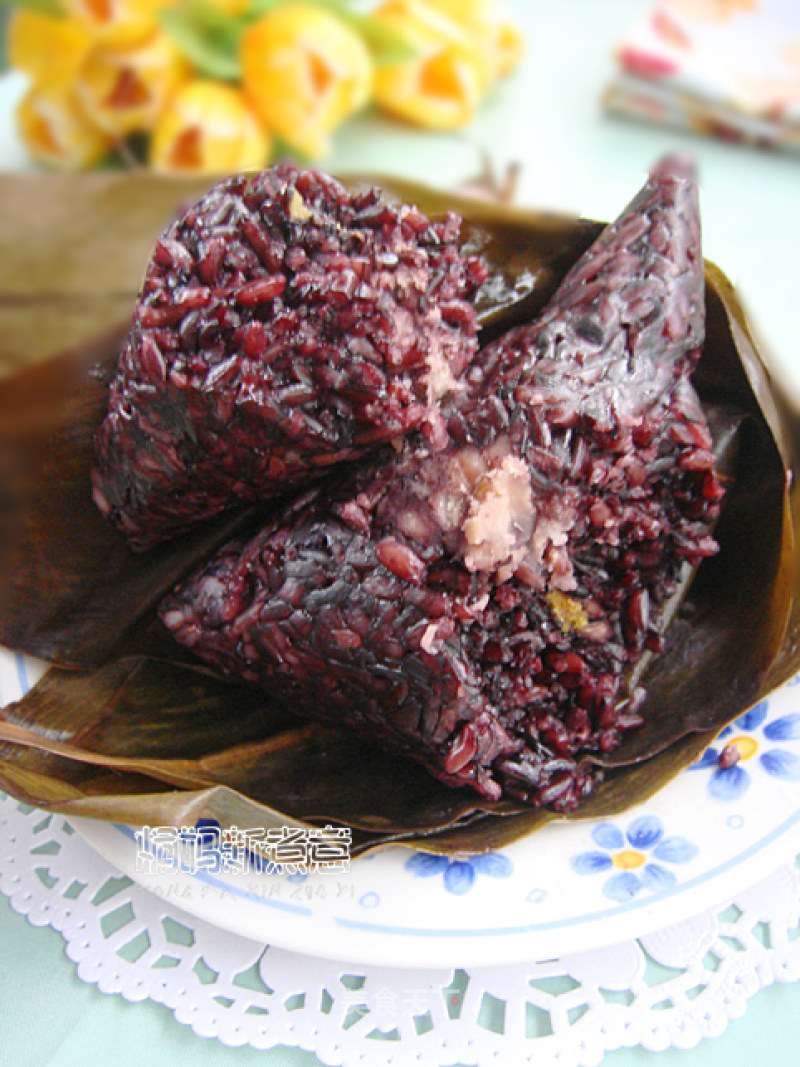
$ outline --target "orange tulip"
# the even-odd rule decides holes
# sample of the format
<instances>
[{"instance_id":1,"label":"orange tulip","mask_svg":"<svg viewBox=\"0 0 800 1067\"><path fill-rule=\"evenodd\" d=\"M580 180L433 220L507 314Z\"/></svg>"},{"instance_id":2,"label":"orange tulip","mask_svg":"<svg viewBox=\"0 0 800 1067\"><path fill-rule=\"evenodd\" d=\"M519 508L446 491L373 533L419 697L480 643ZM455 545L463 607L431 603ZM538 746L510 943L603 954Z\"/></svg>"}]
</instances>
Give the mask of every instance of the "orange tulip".
<instances>
[{"instance_id":1,"label":"orange tulip","mask_svg":"<svg viewBox=\"0 0 800 1067\"><path fill-rule=\"evenodd\" d=\"M297 3L278 8L254 22L246 31L242 42L241 55L243 87L254 109L266 126L302 155L312 157L323 155L328 149L330 134L339 124L365 104L369 98L372 76L371 58L361 38L346 24L328 12L309 4Z\"/></svg>"},{"instance_id":2,"label":"orange tulip","mask_svg":"<svg viewBox=\"0 0 800 1067\"><path fill-rule=\"evenodd\" d=\"M122 138L134 132L150 130L169 99L189 76L190 68L171 41L165 35L156 35L135 48L99 48L92 51L81 69L77 84L77 93L87 116L97 127L115 138Z\"/></svg>"},{"instance_id":3,"label":"orange tulip","mask_svg":"<svg viewBox=\"0 0 800 1067\"><path fill-rule=\"evenodd\" d=\"M263 167L269 161L270 140L239 90L210 80L197 79L188 82L179 88L157 121L150 145L150 162L154 169L165 172L186 173L224 173Z\"/></svg>"},{"instance_id":4,"label":"orange tulip","mask_svg":"<svg viewBox=\"0 0 800 1067\"><path fill-rule=\"evenodd\" d=\"M442 11L420 0L389 0L374 12L374 18L383 23L416 54L411 58L381 65L375 74L375 97L379 105L387 111L418 125L434 129L454 129L462 126L471 120L487 89L491 74L486 52L464 28Z\"/></svg>"},{"instance_id":5,"label":"orange tulip","mask_svg":"<svg viewBox=\"0 0 800 1067\"><path fill-rule=\"evenodd\" d=\"M508 74L518 63L522 56L524 44L521 34L511 21L503 5L496 0L424 0L431 6L441 11L457 23L470 34L478 47L484 48L492 79Z\"/></svg>"},{"instance_id":6,"label":"orange tulip","mask_svg":"<svg viewBox=\"0 0 800 1067\"><path fill-rule=\"evenodd\" d=\"M142 43L158 29L157 19L159 11L177 0L61 0L62 8L86 29L98 43L111 47L130 47Z\"/></svg>"},{"instance_id":7,"label":"orange tulip","mask_svg":"<svg viewBox=\"0 0 800 1067\"><path fill-rule=\"evenodd\" d=\"M12 12L7 31L7 51L9 66L27 75L34 84L49 90L58 91L72 85L91 45L91 38L80 24L71 19L51 16L23 9Z\"/></svg>"},{"instance_id":8,"label":"orange tulip","mask_svg":"<svg viewBox=\"0 0 800 1067\"><path fill-rule=\"evenodd\" d=\"M46 166L61 169L79 169L93 167L107 154L111 146L110 139L85 119L76 103L74 94L68 90L62 92L32 87L17 106L16 113L17 127L24 145L34 161Z\"/></svg>"}]
</instances>

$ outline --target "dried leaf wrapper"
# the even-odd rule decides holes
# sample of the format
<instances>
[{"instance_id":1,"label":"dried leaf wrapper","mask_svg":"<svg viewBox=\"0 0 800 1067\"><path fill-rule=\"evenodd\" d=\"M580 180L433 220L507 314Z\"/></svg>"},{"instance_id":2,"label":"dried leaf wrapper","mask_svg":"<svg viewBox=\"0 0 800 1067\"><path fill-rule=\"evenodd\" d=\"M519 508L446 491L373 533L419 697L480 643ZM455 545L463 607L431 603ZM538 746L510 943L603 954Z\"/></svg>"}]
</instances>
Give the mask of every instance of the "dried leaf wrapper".
<instances>
[{"instance_id":1,"label":"dried leaf wrapper","mask_svg":"<svg viewBox=\"0 0 800 1067\"><path fill-rule=\"evenodd\" d=\"M0 440L8 446L0 484L9 504L3 542L6 575L0 633L3 644L59 664L0 721L0 784L14 796L50 810L129 822L185 825L205 816L228 826L339 822L353 827L356 852L400 840L430 851L463 852L497 848L540 827L554 816L504 801L492 803L433 782L423 769L329 727L301 721L248 687L223 683L181 651L154 619L153 606L178 579L224 540L266 514L263 505L230 513L177 541L135 556L95 511L89 496L92 433L102 415L106 384L122 334L121 329L97 335L60 356L0 381ZM800 666L798 588L791 479L793 423L767 372L730 283L713 264L706 265L707 338L694 382L710 420L717 450L727 465L728 498L717 531L721 553L702 564L668 633L667 649L646 668L645 723L606 759L606 782L574 817L608 815L642 801L695 759L718 731ZM465 246L483 251L493 276L477 300L484 341L535 315L602 227L441 194L405 183L379 183L431 214L451 208L463 215ZM94 177L82 190L87 220L95 209L112 224L132 197L141 224L122 260L145 254L164 221L165 199L190 200L197 193L166 182L154 197L152 177ZM51 194L39 200L53 215L54 240L62 240L66 189L52 179ZM13 225L15 203L29 194L5 177L6 226ZM53 311L41 265L30 271L32 295ZM131 281L132 271L114 294L91 295L102 328L109 305ZM19 322L18 292L3 278L12 311ZM97 250L89 232L80 243L89 264Z\"/></svg>"}]
</instances>

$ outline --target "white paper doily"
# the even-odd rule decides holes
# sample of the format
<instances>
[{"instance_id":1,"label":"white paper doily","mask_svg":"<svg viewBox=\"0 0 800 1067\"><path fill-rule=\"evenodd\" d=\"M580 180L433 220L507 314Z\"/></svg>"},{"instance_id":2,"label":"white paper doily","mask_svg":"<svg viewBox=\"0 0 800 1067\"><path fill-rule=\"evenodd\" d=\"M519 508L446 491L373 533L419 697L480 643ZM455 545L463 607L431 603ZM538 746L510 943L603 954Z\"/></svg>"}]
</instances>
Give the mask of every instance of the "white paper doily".
<instances>
[{"instance_id":1,"label":"white paper doily","mask_svg":"<svg viewBox=\"0 0 800 1067\"><path fill-rule=\"evenodd\" d=\"M352 965L294 954L235 936L179 910L180 901L163 900L120 875L58 816L27 808L0 794L0 889L34 926L50 925L62 934L80 979L132 1001L151 1000L166 1005L200 1036L217 1038L226 1045L265 1049L284 1044L314 1052L326 1065L485 1063L513 1052L514 1062L546 1067L596 1067L608 1050L639 1045L651 1050L689 1047L723 1032L729 1019L741 1016L751 995L775 981L790 982L800 979L800 859L716 909L660 932L601 951L514 966L431 970Z\"/></svg>"}]
</instances>

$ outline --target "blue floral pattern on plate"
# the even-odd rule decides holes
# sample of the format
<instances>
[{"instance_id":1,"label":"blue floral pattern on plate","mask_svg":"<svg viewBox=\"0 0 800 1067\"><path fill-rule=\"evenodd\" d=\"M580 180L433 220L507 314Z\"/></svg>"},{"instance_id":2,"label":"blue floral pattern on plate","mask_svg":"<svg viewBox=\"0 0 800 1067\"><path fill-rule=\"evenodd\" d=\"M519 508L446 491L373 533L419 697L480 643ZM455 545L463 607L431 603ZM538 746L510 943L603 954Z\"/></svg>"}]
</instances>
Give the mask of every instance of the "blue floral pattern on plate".
<instances>
[{"instance_id":1,"label":"blue floral pattern on plate","mask_svg":"<svg viewBox=\"0 0 800 1067\"><path fill-rule=\"evenodd\" d=\"M689 770L702 770L713 768L707 783L708 792L716 800L728 803L738 799L750 788L756 768L773 778L793 782L800 782L800 755L781 746L787 742L800 741L800 713L790 713L767 722L769 700L763 700L723 729L716 741Z\"/></svg>"},{"instance_id":2,"label":"blue floral pattern on plate","mask_svg":"<svg viewBox=\"0 0 800 1067\"><path fill-rule=\"evenodd\" d=\"M478 874L483 874L495 878L509 878L513 871L513 863L502 853L493 852L452 860L443 855L417 852L407 859L404 868L416 877L427 878L443 875L443 883L446 890L452 894L463 895L471 889Z\"/></svg>"},{"instance_id":3,"label":"blue floral pattern on plate","mask_svg":"<svg viewBox=\"0 0 800 1067\"><path fill-rule=\"evenodd\" d=\"M598 849L580 853L572 858L571 867L578 875L589 875L613 871L601 890L605 896L617 902L626 902L643 891L657 892L672 887L678 881L675 872L665 865L683 864L693 859L698 853L698 847L683 836L665 836L664 825L660 819L650 814L635 818L624 831L612 822L603 822L593 828L591 836Z\"/></svg>"}]
</instances>

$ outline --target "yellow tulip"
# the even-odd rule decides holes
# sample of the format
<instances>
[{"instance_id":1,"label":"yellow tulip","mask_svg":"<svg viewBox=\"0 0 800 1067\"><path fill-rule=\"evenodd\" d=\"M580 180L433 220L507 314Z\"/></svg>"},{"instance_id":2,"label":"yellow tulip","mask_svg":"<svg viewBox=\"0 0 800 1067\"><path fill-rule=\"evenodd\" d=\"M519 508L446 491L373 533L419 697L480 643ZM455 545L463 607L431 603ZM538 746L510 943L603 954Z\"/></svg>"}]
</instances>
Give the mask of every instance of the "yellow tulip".
<instances>
[{"instance_id":1,"label":"yellow tulip","mask_svg":"<svg viewBox=\"0 0 800 1067\"><path fill-rule=\"evenodd\" d=\"M79 23L68 18L54 17L36 12L20 9L11 14L7 31L7 52L9 65L27 75L35 85L47 90L59 91L74 83L78 71L91 45L91 38Z\"/></svg>"},{"instance_id":2,"label":"yellow tulip","mask_svg":"<svg viewBox=\"0 0 800 1067\"><path fill-rule=\"evenodd\" d=\"M313 158L322 155L328 150L330 134L338 125L366 103L370 94L372 75L371 57L360 36L339 19L318 7L300 3L278 8L253 22L244 33L241 50L242 77L245 93L264 124L302 155Z\"/></svg>"},{"instance_id":3,"label":"yellow tulip","mask_svg":"<svg viewBox=\"0 0 800 1067\"><path fill-rule=\"evenodd\" d=\"M160 171L180 173L224 173L263 167L269 159L270 140L239 90L210 80L195 79L179 88L156 123L150 146L150 161L153 168Z\"/></svg>"},{"instance_id":4,"label":"yellow tulip","mask_svg":"<svg viewBox=\"0 0 800 1067\"><path fill-rule=\"evenodd\" d=\"M461 26L472 36L478 46L485 50L492 78L499 77L509 73L518 63L522 56L524 44L521 34L511 21L503 5L496 0L424 0L428 4L444 13Z\"/></svg>"},{"instance_id":5,"label":"yellow tulip","mask_svg":"<svg viewBox=\"0 0 800 1067\"><path fill-rule=\"evenodd\" d=\"M443 12L420 0L388 0L372 16L382 22L413 49L416 55L412 58L382 65L376 70L374 90L376 100L382 108L410 122L432 129L455 129L470 121L485 94L491 75L486 52L464 28Z\"/></svg>"},{"instance_id":6,"label":"yellow tulip","mask_svg":"<svg viewBox=\"0 0 800 1067\"><path fill-rule=\"evenodd\" d=\"M75 101L74 94L69 91L60 92L32 87L16 107L17 126L23 143L33 160L46 166L61 169L78 169L89 168L97 164L110 149L110 140L85 119Z\"/></svg>"},{"instance_id":7,"label":"yellow tulip","mask_svg":"<svg viewBox=\"0 0 800 1067\"><path fill-rule=\"evenodd\" d=\"M110 47L129 47L140 44L153 34L158 28L157 17L160 10L177 0L61 0L61 4L66 13L82 24L98 43Z\"/></svg>"},{"instance_id":8,"label":"yellow tulip","mask_svg":"<svg viewBox=\"0 0 800 1067\"><path fill-rule=\"evenodd\" d=\"M98 48L90 53L79 74L76 91L88 117L99 128L115 138L122 138L134 132L151 129L168 101L180 85L189 78L190 68L167 36L157 35L135 48Z\"/></svg>"}]
</instances>

